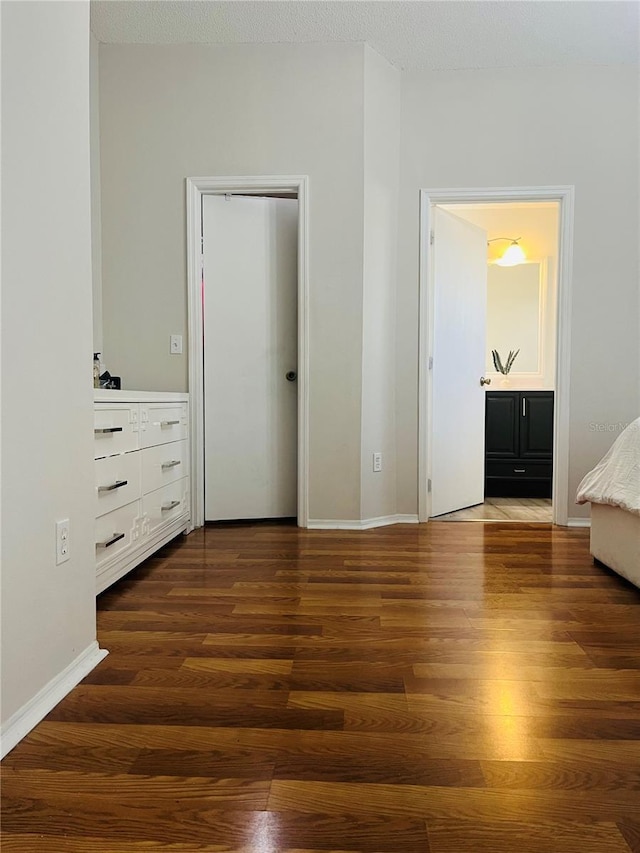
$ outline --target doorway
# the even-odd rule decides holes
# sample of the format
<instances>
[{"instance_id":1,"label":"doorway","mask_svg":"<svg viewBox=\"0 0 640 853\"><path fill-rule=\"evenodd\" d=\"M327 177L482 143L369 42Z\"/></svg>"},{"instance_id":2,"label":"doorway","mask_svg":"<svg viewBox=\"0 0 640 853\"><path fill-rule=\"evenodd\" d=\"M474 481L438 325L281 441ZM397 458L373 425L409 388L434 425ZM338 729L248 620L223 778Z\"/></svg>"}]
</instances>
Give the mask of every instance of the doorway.
<instances>
[{"instance_id":1,"label":"doorway","mask_svg":"<svg viewBox=\"0 0 640 853\"><path fill-rule=\"evenodd\" d=\"M308 275L307 271L308 241L307 177L260 177L187 179L187 216L189 324L189 383L192 442L192 522L195 528L209 520L295 516L299 527L308 525ZM289 236L284 239L297 247L297 259L288 252L288 288L282 299L267 282L266 273L277 273L287 253L279 254L276 232L284 222ZM288 344L277 354L272 335L284 323L289 332L282 337ZM251 229L261 234L262 248L249 246ZM223 416L207 415L207 393ZM254 264L263 254L263 284L257 283L258 267ZM233 278L241 267L248 276L243 284ZM208 342L215 341L209 366ZM224 276L232 297L225 299ZM212 234L224 235L216 246ZM283 465L288 471L285 477L278 477ZM207 233L212 252L207 253ZM247 229L242 237L242 219ZM207 457L214 467L207 469ZM279 388L274 388L277 372ZM228 216L231 204L235 213Z\"/></svg>"},{"instance_id":2,"label":"doorway","mask_svg":"<svg viewBox=\"0 0 640 853\"><path fill-rule=\"evenodd\" d=\"M568 486L568 363L570 256L573 193L570 187L512 190L426 191L422 192L421 232L419 520L451 520L550 521L566 525ZM494 263L514 242L526 252L515 266L501 266Z\"/></svg>"},{"instance_id":3,"label":"doorway","mask_svg":"<svg viewBox=\"0 0 640 853\"><path fill-rule=\"evenodd\" d=\"M297 199L280 195L210 194L202 197L203 244L205 467L205 521L226 521L291 518L296 516L297 462Z\"/></svg>"}]
</instances>

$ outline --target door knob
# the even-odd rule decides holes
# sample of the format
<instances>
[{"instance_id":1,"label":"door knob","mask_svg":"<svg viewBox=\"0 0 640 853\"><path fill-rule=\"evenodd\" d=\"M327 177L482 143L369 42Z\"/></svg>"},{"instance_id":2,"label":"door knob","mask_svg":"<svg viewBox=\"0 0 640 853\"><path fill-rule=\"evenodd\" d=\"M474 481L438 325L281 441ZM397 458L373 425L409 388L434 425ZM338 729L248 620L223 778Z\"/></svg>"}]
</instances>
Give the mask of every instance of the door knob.
<instances>
[{"instance_id":1,"label":"door knob","mask_svg":"<svg viewBox=\"0 0 640 853\"><path fill-rule=\"evenodd\" d=\"M297 379L297 375L296 371L290 370L292 371L288 371L285 375L285 379L286 377L287 381L292 382L296 380Z\"/></svg>"},{"instance_id":2,"label":"door knob","mask_svg":"<svg viewBox=\"0 0 640 853\"><path fill-rule=\"evenodd\" d=\"M490 385L491 383L491 378L480 377L480 384L481 386Z\"/></svg>"}]
</instances>

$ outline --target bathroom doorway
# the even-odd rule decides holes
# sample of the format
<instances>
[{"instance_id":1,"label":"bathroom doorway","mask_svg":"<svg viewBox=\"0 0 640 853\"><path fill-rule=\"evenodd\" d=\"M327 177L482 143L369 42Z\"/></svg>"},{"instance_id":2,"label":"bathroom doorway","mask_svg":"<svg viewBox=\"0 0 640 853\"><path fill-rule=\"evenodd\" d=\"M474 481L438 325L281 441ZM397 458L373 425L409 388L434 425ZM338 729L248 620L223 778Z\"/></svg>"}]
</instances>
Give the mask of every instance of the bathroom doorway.
<instances>
[{"instance_id":1,"label":"bathroom doorway","mask_svg":"<svg viewBox=\"0 0 640 853\"><path fill-rule=\"evenodd\" d=\"M487 199L477 198L441 199L431 193L427 218L429 230L423 243L423 275L429 310L421 338L427 369L422 373L429 403L421 430L421 448L427 481L421 509L421 520L455 520L559 522L567 513L566 498L554 509L551 495L566 493L566 459L557 425L565 407L559 399L558 377L563 374L564 356L559 326L559 288L563 266L560 235L566 218L562 197Z\"/></svg>"}]
</instances>

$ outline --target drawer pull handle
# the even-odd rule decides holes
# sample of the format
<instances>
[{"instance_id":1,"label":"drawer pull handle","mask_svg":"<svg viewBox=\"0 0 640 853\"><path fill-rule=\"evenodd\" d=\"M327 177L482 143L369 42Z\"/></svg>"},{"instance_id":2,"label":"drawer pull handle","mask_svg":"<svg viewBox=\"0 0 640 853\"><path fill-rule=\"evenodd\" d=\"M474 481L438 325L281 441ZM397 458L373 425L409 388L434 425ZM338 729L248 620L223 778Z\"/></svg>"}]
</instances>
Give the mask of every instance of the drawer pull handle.
<instances>
[{"instance_id":1,"label":"drawer pull handle","mask_svg":"<svg viewBox=\"0 0 640 853\"><path fill-rule=\"evenodd\" d=\"M514 471L516 473L526 473L526 468L515 468Z\"/></svg>"},{"instance_id":2,"label":"drawer pull handle","mask_svg":"<svg viewBox=\"0 0 640 853\"><path fill-rule=\"evenodd\" d=\"M165 427L170 426L177 425L181 422L178 418L177 420L173 420L161 421L160 424L161 427Z\"/></svg>"},{"instance_id":3,"label":"drawer pull handle","mask_svg":"<svg viewBox=\"0 0 640 853\"><path fill-rule=\"evenodd\" d=\"M128 480L119 480L114 483L110 485L106 486L98 486L98 492L100 493L109 492L115 490L128 484Z\"/></svg>"},{"instance_id":4,"label":"drawer pull handle","mask_svg":"<svg viewBox=\"0 0 640 853\"><path fill-rule=\"evenodd\" d=\"M125 537L125 533L114 533L111 538L103 542L96 543L96 547L105 549L109 547L118 541Z\"/></svg>"},{"instance_id":5,"label":"drawer pull handle","mask_svg":"<svg viewBox=\"0 0 640 853\"><path fill-rule=\"evenodd\" d=\"M181 464L181 460L172 460L161 464L161 468L164 470L172 468Z\"/></svg>"},{"instance_id":6,"label":"drawer pull handle","mask_svg":"<svg viewBox=\"0 0 640 853\"><path fill-rule=\"evenodd\" d=\"M162 512L169 511L180 505L181 501L179 500L174 500L169 503L161 506L161 510Z\"/></svg>"},{"instance_id":7,"label":"drawer pull handle","mask_svg":"<svg viewBox=\"0 0 640 853\"><path fill-rule=\"evenodd\" d=\"M110 434L124 431L123 430L123 427L105 427L101 428L94 428L94 434Z\"/></svg>"}]
</instances>

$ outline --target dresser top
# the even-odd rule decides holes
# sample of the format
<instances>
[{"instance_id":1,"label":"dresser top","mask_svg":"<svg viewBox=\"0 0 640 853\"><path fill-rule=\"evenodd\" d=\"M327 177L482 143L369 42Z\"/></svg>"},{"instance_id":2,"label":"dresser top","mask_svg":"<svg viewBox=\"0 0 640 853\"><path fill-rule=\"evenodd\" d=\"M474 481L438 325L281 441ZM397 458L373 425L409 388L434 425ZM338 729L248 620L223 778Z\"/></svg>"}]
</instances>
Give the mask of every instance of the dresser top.
<instances>
[{"instance_id":1,"label":"dresser top","mask_svg":"<svg viewBox=\"0 0 640 853\"><path fill-rule=\"evenodd\" d=\"M94 402L99 403L110 403L114 402L123 403L150 402L188 402L190 395L186 392L137 391L133 390L118 390L94 389Z\"/></svg>"}]
</instances>

